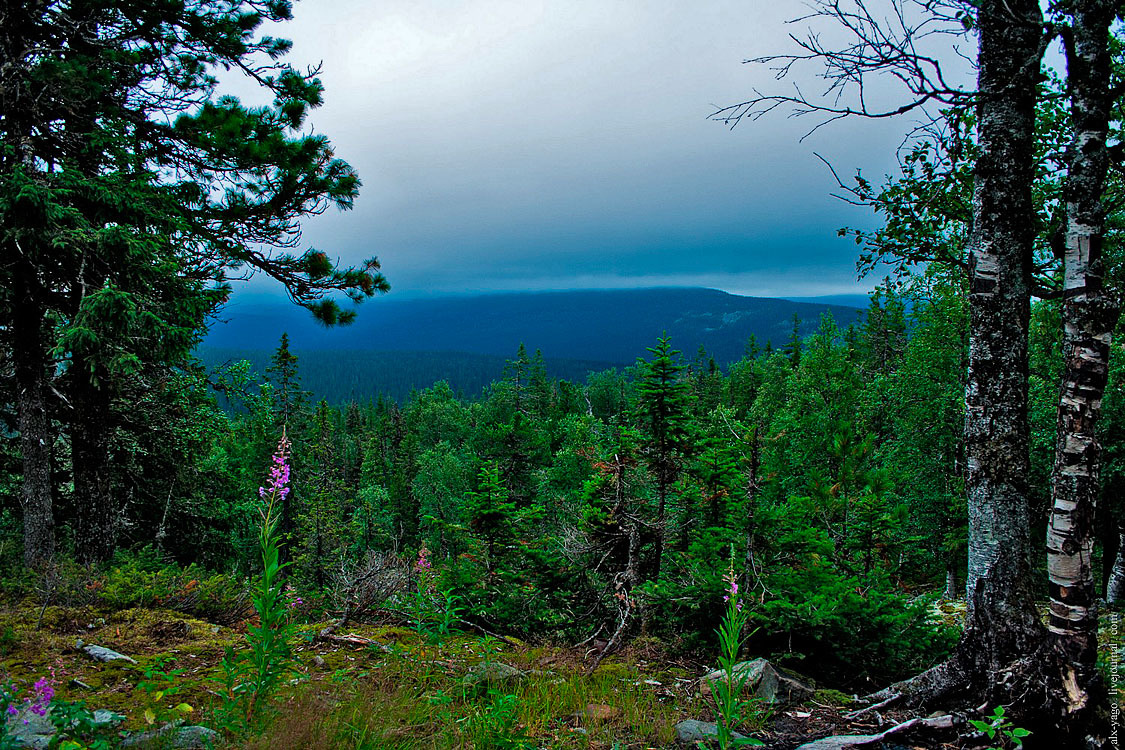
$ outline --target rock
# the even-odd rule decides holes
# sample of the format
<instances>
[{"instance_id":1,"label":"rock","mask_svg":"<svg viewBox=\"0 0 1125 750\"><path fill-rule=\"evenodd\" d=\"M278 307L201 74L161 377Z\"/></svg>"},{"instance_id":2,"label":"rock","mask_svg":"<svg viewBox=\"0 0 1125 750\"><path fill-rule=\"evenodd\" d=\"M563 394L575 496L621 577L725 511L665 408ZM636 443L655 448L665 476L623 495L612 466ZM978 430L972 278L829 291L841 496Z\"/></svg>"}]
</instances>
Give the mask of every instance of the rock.
<instances>
[{"instance_id":1,"label":"rock","mask_svg":"<svg viewBox=\"0 0 1125 750\"><path fill-rule=\"evenodd\" d=\"M132 735L122 741L122 747L148 748L146 747L173 748L180 750L205 750L217 746L220 736L216 731L200 726L190 726L174 727L168 725L159 729Z\"/></svg>"},{"instance_id":2,"label":"rock","mask_svg":"<svg viewBox=\"0 0 1125 750\"><path fill-rule=\"evenodd\" d=\"M805 684L787 673L772 666L767 660L759 658L751 661L736 664L733 670L736 676L745 676L744 692L751 692L756 697L773 704L780 704L803 701L811 698L814 692L813 688ZM701 692L709 698L712 693L712 684L724 678L724 671L716 670L701 677Z\"/></svg>"},{"instance_id":3,"label":"rock","mask_svg":"<svg viewBox=\"0 0 1125 750\"><path fill-rule=\"evenodd\" d=\"M17 748L33 748L37 750L46 749L57 730L47 717L38 715L26 708L7 719L7 732Z\"/></svg>"},{"instance_id":4,"label":"rock","mask_svg":"<svg viewBox=\"0 0 1125 750\"><path fill-rule=\"evenodd\" d=\"M43 717L27 708L25 708L7 719L7 733L14 742L16 747L42 749L47 748L57 731L50 719L50 711ZM94 726L111 726L124 721L126 716L104 709L93 711L91 722Z\"/></svg>"},{"instance_id":5,"label":"rock","mask_svg":"<svg viewBox=\"0 0 1125 750\"><path fill-rule=\"evenodd\" d=\"M675 725L677 741L686 744L693 744L701 742L708 742L716 739L718 735L717 724L695 720L684 720ZM731 736L735 739L742 739L746 736L733 731Z\"/></svg>"},{"instance_id":6,"label":"rock","mask_svg":"<svg viewBox=\"0 0 1125 750\"><path fill-rule=\"evenodd\" d=\"M499 662L489 662L479 664L470 669L462 680L462 684L467 687L474 687L487 684L517 680L525 676L522 671L510 665Z\"/></svg>"},{"instance_id":7,"label":"rock","mask_svg":"<svg viewBox=\"0 0 1125 750\"><path fill-rule=\"evenodd\" d=\"M324 658L319 655L315 655L312 661L314 666L318 668L322 669L326 667L326 662Z\"/></svg>"},{"instance_id":8,"label":"rock","mask_svg":"<svg viewBox=\"0 0 1125 750\"><path fill-rule=\"evenodd\" d=\"M92 723L97 726L116 724L125 721L126 717L124 715L105 709L99 709L94 711L92 719Z\"/></svg>"},{"instance_id":9,"label":"rock","mask_svg":"<svg viewBox=\"0 0 1125 750\"><path fill-rule=\"evenodd\" d=\"M879 741L882 735L854 735L850 736L833 736L824 738L799 746L796 750L848 750L852 748L859 748Z\"/></svg>"},{"instance_id":10,"label":"rock","mask_svg":"<svg viewBox=\"0 0 1125 750\"><path fill-rule=\"evenodd\" d=\"M137 664L136 660L128 656L119 653L108 648L91 644L86 644L80 639L76 641L75 648L85 653L92 658L100 662L125 661L131 664Z\"/></svg>"}]
</instances>

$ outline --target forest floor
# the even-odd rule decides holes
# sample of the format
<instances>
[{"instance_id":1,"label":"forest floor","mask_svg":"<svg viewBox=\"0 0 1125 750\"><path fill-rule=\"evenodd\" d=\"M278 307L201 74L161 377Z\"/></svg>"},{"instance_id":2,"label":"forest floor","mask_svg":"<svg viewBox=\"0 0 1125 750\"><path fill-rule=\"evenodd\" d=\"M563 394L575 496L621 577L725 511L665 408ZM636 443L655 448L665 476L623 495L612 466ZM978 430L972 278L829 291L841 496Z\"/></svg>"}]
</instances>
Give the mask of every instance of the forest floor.
<instances>
[{"instance_id":1,"label":"forest floor","mask_svg":"<svg viewBox=\"0 0 1125 750\"><path fill-rule=\"evenodd\" d=\"M229 627L206 622L174 610L39 607L27 603L0 609L0 669L8 675L9 685L26 693L34 681L47 677L61 699L84 702L91 709L108 709L126 717L119 730L140 731L175 720L219 728L232 746L280 750L306 748L667 748L676 747L676 723L686 719L715 721L710 701L700 693L699 677L712 667L694 659L672 658L655 642L643 640L604 660L590 673L594 658L577 649L544 646L459 633L435 643L407 628L359 624L339 632L358 637L356 644L319 640L321 624L298 627L295 670L261 721L248 731L225 711L222 658L227 646L243 647L247 620ZM773 750L791 750L802 743L832 734L869 734L911 716L894 710L849 721L849 697L833 690L819 690L803 704L778 707L755 705L741 728ZM78 639L131 656L137 662L97 662L75 646ZM1106 649L1121 648L1121 635L1107 617Z\"/></svg>"}]
</instances>

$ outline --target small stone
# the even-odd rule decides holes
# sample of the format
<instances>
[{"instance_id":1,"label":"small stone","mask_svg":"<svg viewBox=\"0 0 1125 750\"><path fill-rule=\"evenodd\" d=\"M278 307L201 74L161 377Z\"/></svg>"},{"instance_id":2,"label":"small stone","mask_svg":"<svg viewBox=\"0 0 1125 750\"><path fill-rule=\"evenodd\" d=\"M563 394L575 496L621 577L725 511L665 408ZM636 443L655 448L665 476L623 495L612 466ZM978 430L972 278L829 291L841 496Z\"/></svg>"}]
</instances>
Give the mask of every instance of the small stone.
<instances>
[{"instance_id":1,"label":"small stone","mask_svg":"<svg viewBox=\"0 0 1125 750\"><path fill-rule=\"evenodd\" d=\"M735 664L732 670L737 679L744 679L743 690L771 704L797 703L810 698L814 692L812 688L785 672L772 666L767 660L759 658L751 661ZM723 670L715 670L701 678L700 687L701 693L706 697L712 697L712 684L726 678Z\"/></svg>"},{"instance_id":2,"label":"small stone","mask_svg":"<svg viewBox=\"0 0 1125 750\"><path fill-rule=\"evenodd\" d=\"M92 723L97 726L108 725L113 725L125 721L126 717L124 715L105 709L99 709L94 711L92 718Z\"/></svg>"},{"instance_id":3,"label":"small stone","mask_svg":"<svg viewBox=\"0 0 1125 750\"><path fill-rule=\"evenodd\" d=\"M216 731L200 726L185 726L177 728L167 725L160 729L134 734L122 741L122 747L132 747L145 748L149 747L170 748L177 750L206 750L217 745L220 736Z\"/></svg>"},{"instance_id":4,"label":"small stone","mask_svg":"<svg viewBox=\"0 0 1125 750\"><path fill-rule=\"evenodd\" d=\"M315 655L312 661L314 666L321 669L325 668L327 663L321 655Z\"/></svg>"},{"instance_id":5,"label":"small stone","mask_svg":"<svg viewBox=\"0 0 1125 750\"><path fill-rule=\"evenodd\" d=\"M499 662L480 663L471 669L462 680L462 684L467 687L474 687L486 684L511 681L524 677L524 673L515 667Z\"/></svg>"},{"instance_id":6,"label":"small stone","mask_svg":"<svg viewBox=\"0 0 1125 750\"><path fill-rule=\"evenodd\" d=\"M86 644L80 639L76 641L75 647L97 661L107 663L113 661L125 661L132 664L137 664L136 660L113 650L108 648L91 644Z\"/></svg>"},{"instance_id":7,"label":"small stone","mask_svg":"<svg viewBox=\"0 0 1125 750\"><path fill-rule=\"evenodd\" d=\"M682 743L691 744L711 741L718 737L717 723L705 722L694 720L684 720L675 725L677 740ZM737 740L746 737L738 732L732 732L732 737Z\"/></svg>"}]
</instances>

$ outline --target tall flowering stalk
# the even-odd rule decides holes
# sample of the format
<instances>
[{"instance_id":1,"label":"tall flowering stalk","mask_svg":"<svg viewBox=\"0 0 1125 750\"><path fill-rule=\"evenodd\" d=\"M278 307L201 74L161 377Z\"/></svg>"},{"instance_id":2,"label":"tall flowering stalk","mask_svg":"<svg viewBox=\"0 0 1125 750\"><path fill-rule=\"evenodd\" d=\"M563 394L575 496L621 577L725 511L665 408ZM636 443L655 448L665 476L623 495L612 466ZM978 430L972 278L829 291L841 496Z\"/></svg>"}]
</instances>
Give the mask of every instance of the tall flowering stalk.
<instances>
[{"instance_id":1,"label":"tall flowering stalk","mask_svg":"<svg viewBox=\"0 0 1125 750\"><path fill-rule=\"evenodd\" d=\"M262 574L251 600L259 618L259 624L248 628L246 639L250 650L244 661L229 650L223 662L227 675L226 680L229 698L237 705L245 700L243 718L249 724L262 703L273 693L286 676L291 665L290 635L291 627L285 591L280 581L281 573L287 564L280 561L281 542L279 533L280 507L290 491L289 443L284 431L272 460L266 485L259 488L259 509L260 522L258 538L263 567Z\"/></svg>"},{"instance_id":2,"label":"tall flowering stalk","mask_svg":"<svg viewBox=\"0 0 1125 750\"><path fill-rule=\"evenodd\" d=\"M433 568L428 548L423 543L414 566L417 585L410 606L410 614L417 633L436 643L452 631L459 620L459 613L465 608L460 605L461 599L450 589L437 591L437 573Z\"/></svg>"},{"instance_id":3,"label":"tall flowering stalk","mask_svg":"<svg viewBox=\"0 0 1125 750\"><path fill-rule=\"evenodd\" d=\"M739 594L739 587L733 565L733 547L730 566L723 579L727 584L727 592L723 597L726 607L718 632L720 644L719 669L723 675L711 687L716 702L717 724L717 738L721 748L755 745L762 745L760 741L749 737L735 736L734 726L742 721L744 710L750 702L741 698L749 675L747 671L736 670L739 651L745 639L743 633L749 618L749 610L744 610Z\"/></svg>"}]
</instances>

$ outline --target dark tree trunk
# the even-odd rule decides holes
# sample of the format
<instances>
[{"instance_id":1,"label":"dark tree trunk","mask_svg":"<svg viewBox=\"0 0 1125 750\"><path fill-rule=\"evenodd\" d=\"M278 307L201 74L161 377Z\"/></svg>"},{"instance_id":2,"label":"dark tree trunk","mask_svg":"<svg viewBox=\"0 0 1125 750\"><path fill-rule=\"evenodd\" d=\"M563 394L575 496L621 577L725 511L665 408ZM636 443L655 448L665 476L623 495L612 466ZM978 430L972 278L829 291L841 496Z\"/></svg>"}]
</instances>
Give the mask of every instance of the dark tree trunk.
<instances>
[{"instance_id":1,"label":"dark tree trunk","mask_svg":"<svg viewBox=\"0 0 1125 750\"><path fill-rule=\"evenodd\" d=\"M74 506L75 554L82 563L102 562L110 558L116 547L118 509L112 495L110 476L110 443L112 427L110 421L110 398L106 390L93 382L87 363L77 360L72 363L73 377L71 384L73 414L70 432L74 490ZM108 382L106 378L101 378L102 383Z\"/></svg>"},{"instance_id":2,"label":"dark tree trunk","mask_svg":"<svg viewBox=\"0 0 1125 750\"><path fill-rule=\"evenodd\" d=\"M756 510L760 485L759 479L760 455L760 443L757 426L750 435L750 453L747 459L745 495L746 499L748 516L746 522L746 545L742 577L743 593L748 596L756 579L755 559Z\"/></svg>"},{"instance_id":3,"label":"dark tree trunk","mask_svg":"<svg viewBox=\"0 0 1125 750\"><path fill-rule=\"evenodd\" d=\"M981 153L975 168L973 232L970 247L970 340L966 403L966 486L969 516L967 593L968 621L959 652L975 689L996 700L1003 672L1012 662L1035 651L1044 636L1034 604L1030 562L1032 556L1027 479L1029 472L1027 400L1030 281L1035 215L1032 204L1035 95L1043 43L1043 22L1038 0L984 0L979 7L978 130Z\"/></svg>"},{"instance_id":4,"label":"dark tree trunk","mask_svg":"<svg viewBox=\"0 0 1125 750\"><path fill-rule=\"evenodd\" d=\"M55 438L54 426L48 412L49 362L44 346L45 335L44 312L33 292L33 274L22 287L15 290L12 323L12 346L23 479L21 493L24 540L24 564L39 571L53 562L55 553L55 541L52 472L52 455Z\"/></svg>"},{"instance_id":5,"label":"dark tree trunk","mask_svg":"<svg viewBox=\"0 0 1125 750\"><path fill-rule=\"evenodd\" d=\"M1051 602L1049 632L1062 660L1063 682L1074 686L1063 692L1066 713L1078 712L1087 705L1089 685L1096 678L1097 634L1097 608L1092 563L1095 513L1100 486L1100 445L1096 431L1108 374L1108 362L1115 312L1102 285L1102 251L1105 217L1102 201L1108 165L1107 140L1111 104L1109 32L1116 5L1108 0L1081 0L1075 3L1073 30L1067 44L1068 82L1074 131L1070 146L1066 197L1067 223L1064 282L1064 368L1059 401L1056 451L1052 479L1052 508L1047 531L1047 557Z\"/></svg>"}]
</instances>

